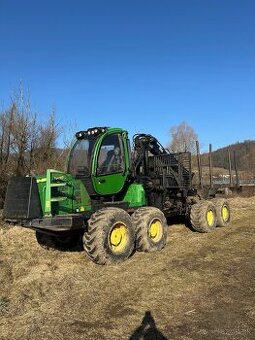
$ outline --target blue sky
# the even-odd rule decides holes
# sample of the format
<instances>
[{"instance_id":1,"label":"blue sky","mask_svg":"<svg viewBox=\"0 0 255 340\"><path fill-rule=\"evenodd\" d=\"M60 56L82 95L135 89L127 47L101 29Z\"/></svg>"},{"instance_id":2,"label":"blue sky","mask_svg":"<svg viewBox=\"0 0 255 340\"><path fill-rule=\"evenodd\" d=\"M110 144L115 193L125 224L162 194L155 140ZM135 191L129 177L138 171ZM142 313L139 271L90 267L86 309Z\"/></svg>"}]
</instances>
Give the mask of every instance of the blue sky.
<instances>
[{"instance_id":1,"label":"blue sky","mask_svg":"<svg viewBox=\"0 0 255 340\"><path fill-rule=\"evenodd\" d=\"M29 90L34 109L42 113L42 120L46 117L54 104L56 108L58 121L68 129L71 122L75 122L78 129L101 125L121 127L125 128L132 134L139 132L153 133L163 144L169 143L169 128L185 121L195 129L204 148L210 143L216 148L247 139L254 139L255 111L255 1L241 0L160 0L156 1L144 0L128 0L54 1L0 0L0 102L2 106L8 104L12 89L17 87L21 78Z\"/></svg>"}]
</instances>

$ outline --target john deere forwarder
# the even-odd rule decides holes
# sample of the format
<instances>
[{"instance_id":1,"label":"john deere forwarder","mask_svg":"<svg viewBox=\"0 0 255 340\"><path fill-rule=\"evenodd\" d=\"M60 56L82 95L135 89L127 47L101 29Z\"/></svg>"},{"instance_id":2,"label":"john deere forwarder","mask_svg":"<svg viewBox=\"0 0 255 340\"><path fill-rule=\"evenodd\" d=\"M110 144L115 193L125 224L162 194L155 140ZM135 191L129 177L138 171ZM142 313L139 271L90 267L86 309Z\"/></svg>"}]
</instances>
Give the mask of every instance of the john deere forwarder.
<instances>
[{"instance_id":1,"label":"john deere forwarder","mask_svg":"<svg viewBox=\"0 0 255 340\"><path fill-rule=\"evenodd\" d=\"M13 177L9 182L4 209L4 216L6 220L36 230L36 236L39 243L45 245L53 242L55 246L70 247L83 234L83 246L90 259L99 264L113 263L125 260L130 256L134 249L147 252L160 250L165 246L167 237L167 226L166 217L175 216L182 216L188 219L195 230L201 232L212 232L216 226L222 227L228 225L230 221L230 210L228 202L224 199L216 199L212 197L201 197L192 186L191 157L190 153L169 153L153 136L146 134L136 134L133 139L133 150L131 150L127 132L119 128L107 128L97 127L76 133L76 139L69 155L67 173L49 169L44 176Z\"/></svg>"}]
</instances>

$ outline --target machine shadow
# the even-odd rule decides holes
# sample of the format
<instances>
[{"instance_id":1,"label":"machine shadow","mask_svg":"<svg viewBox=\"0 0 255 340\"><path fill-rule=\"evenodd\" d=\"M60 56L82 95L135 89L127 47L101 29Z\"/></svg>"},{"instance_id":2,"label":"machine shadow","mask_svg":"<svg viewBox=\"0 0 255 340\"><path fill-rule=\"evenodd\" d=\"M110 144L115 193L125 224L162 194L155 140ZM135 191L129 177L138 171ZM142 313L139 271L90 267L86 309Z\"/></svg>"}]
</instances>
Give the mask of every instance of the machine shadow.
<instances>
[{"instance_id":1,"label":"machine shadow","mask_svg":"<svg viewBox=\"0 0 255 340\"><path fill-rule=\"evenodd\" d=\"M185 216L175 216L173 217L168 217L167 220L168 226L171 227L173 225L177 225L181 224L186 226L189 229L193 231L195 230L192 227L191 223L189 219L185 218Z\"/></svg>"},{"instance_id":2,"label":"machine shadow","mask_svg":"<svg viewBox=\"0 0 255 340\"><path fill-rule=\"evenodd\" d=\"M53 235L54 234L40 233L36 232L35 236L36 236L37 241L40 246L45 249L52 249L64 252L80 252L84 251L83 244L82 240L83 232L79 231L73 234L71 233L62 233L61 237L57 234Z\"/></svg>"}]
</instances>

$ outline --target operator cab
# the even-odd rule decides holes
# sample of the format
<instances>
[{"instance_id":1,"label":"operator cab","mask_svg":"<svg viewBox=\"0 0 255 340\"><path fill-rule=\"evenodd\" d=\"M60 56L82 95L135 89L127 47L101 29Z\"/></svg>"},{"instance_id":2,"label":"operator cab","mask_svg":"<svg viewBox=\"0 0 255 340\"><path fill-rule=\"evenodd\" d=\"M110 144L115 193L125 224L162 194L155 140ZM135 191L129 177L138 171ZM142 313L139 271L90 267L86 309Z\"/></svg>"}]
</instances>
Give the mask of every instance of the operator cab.
<instances>
[{"instance_id":1,"label":"operator cab","mask_svg":"<svg viewBox=\"0 0 255 340\"><path fill-rule=\"evenodd\" d=\"M120 192L122 189L126 180L127 174L130 167L127 132L121 129L115 128L98 128L98 127L76 133L76 140L70 153L68 165L68 172L76 178L83 180L84 183L90 195L97 194L101 195Z\"/></svg>"}]
</instances>

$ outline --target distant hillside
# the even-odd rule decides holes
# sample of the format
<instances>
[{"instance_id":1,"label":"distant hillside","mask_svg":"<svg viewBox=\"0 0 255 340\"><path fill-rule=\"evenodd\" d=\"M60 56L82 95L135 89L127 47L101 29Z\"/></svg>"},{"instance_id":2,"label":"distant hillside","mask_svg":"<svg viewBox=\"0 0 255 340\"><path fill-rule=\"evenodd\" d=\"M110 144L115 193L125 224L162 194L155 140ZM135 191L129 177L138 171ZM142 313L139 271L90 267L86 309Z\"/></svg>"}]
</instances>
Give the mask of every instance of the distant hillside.
<instances>
[{"instance_id":1,"label":"distant hillside","mask_svg":"<svg viewBox=\"0 0 255 340\"><path fill-rule=\"evenodd\" d=\"M226 147L221 148L217 150L212 153L213 166L216 167L228 169L229 165L228 160L228 147L230 150L233 167L234 165L234 151L236 155L236 160L238 169L244 171L255 174L255 140L248 140L243 142L239 142ZM202 155L202 160L204 165L208 165L208 153Z\"/></svg>"}]
</instances>

